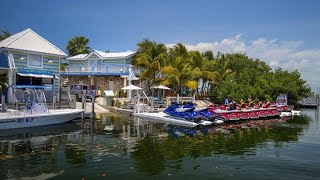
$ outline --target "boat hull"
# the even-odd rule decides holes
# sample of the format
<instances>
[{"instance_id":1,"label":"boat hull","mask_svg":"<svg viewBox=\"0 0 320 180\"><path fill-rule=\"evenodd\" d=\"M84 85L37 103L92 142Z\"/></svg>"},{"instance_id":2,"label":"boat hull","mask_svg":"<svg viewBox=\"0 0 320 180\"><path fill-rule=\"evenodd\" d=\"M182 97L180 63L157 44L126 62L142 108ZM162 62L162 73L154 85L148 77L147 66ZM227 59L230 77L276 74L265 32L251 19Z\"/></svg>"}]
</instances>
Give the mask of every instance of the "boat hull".
<instances>
[{"instance_id":1,"label":"boat hull","mask_svg":"<svg viewBox=\"0 0 320 180\"><path fill-rule=\"evenodd\" d=\"M0 129L9 129L22 128L33 127L49 125L65 123L74 119L75 119L80 116L83 111L84 110L73 109L69 109L71 110L51 110L48 112L39 114L25 115L11 115L8 113L4 113L0 115Z\"/></svg>"}]
</instances>

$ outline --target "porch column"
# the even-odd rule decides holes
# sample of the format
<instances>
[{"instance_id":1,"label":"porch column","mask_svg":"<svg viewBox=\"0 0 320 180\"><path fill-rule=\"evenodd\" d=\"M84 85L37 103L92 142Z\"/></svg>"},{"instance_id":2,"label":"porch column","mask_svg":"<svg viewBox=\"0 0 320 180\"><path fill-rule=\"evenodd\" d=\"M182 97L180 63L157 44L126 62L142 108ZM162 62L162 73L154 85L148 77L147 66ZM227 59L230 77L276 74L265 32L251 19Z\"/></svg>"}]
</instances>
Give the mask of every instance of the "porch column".
<instances>
[{"instance_id":1,"label":"porch column","mask_svg":"<svg viewBox=\"0 0 320 180\"><path fill-rule=\"evenodd\" d=\"M8 101L9 103L13 103L12 99L13 93L12 84L13 86L13 74L12 69L9 69L8 72L8 85L9 85L7 94L8 96Z\"/></svg>"},{"instance_id":2,"label":"porch column","mask_svg":"<svg viewBox=\"0 0 320 180\"><path fill-rule=\"evenodd\" d=\"M123 87L126 87L127 85L127 78L124 77L123 80ZM126 90L123 90L123 92L126 92Z\"/></svg>"},{"instance_id":3,"label":"porch column","mask_svg":"<svg viewBox=\"0 0 320 180\"><path fill-rule=\"evenodd\" d=\"M90 84L91 86L95 85L94 78L95 77L91 75L90 78Z\"/></svg>"},{"instance_id":4,"label":"porch column","mask_svg":"<svg viewBox=\"0 0 320 180\"><path fill-rule=\"evenodd\" d=\"M8 101L9 103L13 103L13 90L12 86L16 84L16 77L14 73L16 72L12 71L15 69L15 65L13 55L14 54L10 53L8 55L8 64L10 69L8 71L8 87L9 85L7 94L8 96Z\"/></svg>"}]
</instances>

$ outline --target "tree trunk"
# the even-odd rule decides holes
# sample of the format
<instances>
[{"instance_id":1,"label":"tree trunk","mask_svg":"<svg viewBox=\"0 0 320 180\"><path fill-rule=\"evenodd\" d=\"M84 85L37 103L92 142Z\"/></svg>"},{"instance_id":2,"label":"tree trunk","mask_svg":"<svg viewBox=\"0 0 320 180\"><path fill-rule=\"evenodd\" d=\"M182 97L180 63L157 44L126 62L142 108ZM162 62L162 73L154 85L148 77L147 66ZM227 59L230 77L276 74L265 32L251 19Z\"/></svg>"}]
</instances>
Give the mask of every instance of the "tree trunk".
<instances>
[{"instance_id":1,"label":"tree trunk","mask_svg":"<svg viewBox=\"0 0 320 180\"><path fill-rule=\"evenodd\" d=\"M205 83L203 79L202 88L201 86L201 91L204 95L204 89L205 85L206 81Z\"/></svg>"}]
</instances>

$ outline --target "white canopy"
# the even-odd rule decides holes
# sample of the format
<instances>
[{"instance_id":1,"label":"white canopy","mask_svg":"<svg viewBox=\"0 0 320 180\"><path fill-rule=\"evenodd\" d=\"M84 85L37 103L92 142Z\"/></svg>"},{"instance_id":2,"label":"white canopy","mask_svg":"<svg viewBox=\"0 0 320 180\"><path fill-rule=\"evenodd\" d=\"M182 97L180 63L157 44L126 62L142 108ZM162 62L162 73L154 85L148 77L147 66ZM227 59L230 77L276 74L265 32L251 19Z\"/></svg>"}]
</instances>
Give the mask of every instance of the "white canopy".
<instances>
[{"instance_id":1,"label":"white canopy","mask_svg":"<svg viewBox=\"0 0 320 180\"><path fill-rule=\"evenodd\" d=\"M127 86L120 89L124 90L141 90L142 88L132 85Z\"/></svg>"},{"instance_id":2,"label":"white canopy","mask_svg":"<svg viewBox=\"0 0 320 180\"><path fill-rule=\"evenodd\" d=\"M162 85L158 85L160 86L154 86L150 88L156 89L160 89L171 90L169 87Z\"/></svg>"}]
</instances>

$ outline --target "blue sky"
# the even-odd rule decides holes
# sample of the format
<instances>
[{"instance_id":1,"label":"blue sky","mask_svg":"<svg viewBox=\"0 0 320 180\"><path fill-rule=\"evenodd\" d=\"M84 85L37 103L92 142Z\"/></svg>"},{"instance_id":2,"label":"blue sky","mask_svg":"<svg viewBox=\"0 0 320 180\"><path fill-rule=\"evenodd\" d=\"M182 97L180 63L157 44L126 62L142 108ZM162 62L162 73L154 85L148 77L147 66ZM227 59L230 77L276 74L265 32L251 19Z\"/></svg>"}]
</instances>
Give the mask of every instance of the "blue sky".
<instances>
[{"instance_id":1,"label":"blue sky","mask_svg":"<svg viewBox=\"0 0 320 180\"><path fill-rule=\"evenodd\" d=\"M136 44L144 38L148 38L169 45L180 42L186 44L189 49L208 50L227 52L245 52L250 56L264 60L274 67L283 67L289 69L299 69L302 75L314 89L320 85L320 80L316 77L319 70L309 70L320 65L320 49L319 45L320 39L320 1L314 0L303 1L299 0L241 0L209 1L168 0L154 1L150 0L140 1L125 0L105 1L90 1L86 0L68 1L57 0L53 1L30 0L26 1L10 0L1 1L0 22L0 29L5 29L14 34L29 27L65 52L67 41L74 36L83 35L90 39L89 47L99 50L124 51L136 49Z\"/></svg>"}]
</instances>

